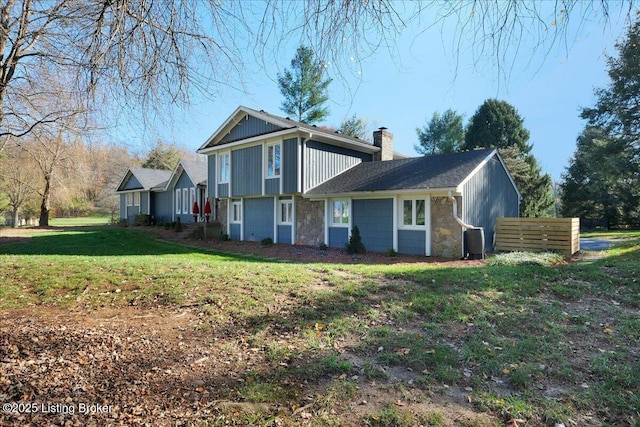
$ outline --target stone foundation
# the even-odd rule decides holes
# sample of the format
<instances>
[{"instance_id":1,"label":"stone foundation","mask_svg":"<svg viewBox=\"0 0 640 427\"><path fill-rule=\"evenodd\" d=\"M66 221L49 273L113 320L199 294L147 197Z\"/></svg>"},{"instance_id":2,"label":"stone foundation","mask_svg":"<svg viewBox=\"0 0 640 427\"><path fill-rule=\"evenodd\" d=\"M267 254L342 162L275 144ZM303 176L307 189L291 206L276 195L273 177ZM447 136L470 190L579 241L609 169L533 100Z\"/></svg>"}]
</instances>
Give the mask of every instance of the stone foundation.
<instances>
[{"instance_id":1,"label":"stone foundation","mask_svg":"<svg viewBox=\"0 0 640 427\"><path fill-rule=\"evenodd\" d=\"M446 197L433 197L431 200L431 234L432 256L436 256L452 258L460 258L462 255L462 228L453 217L453 202ZM461 206L461 199L458 197L458 206Z\"/></svg>"},{"instance_id":2,"label":"stone foundation","mask_svg":"<svg viewBox=\"0 0 640 427\"><path fill-rule=\"evenodd\" d=\"M227 233L227 214L228 210L227 207L228 199L218 199L217 204L217 208L216 212L217 216L216 220L220 223L221 233Z\"/></svg>"},{"instance_id":3,"label":"stone foundation","mask_svg":"<svg viewBox=\"0 0 640 427\"><path fill-rule=\"evenodd\" d=\"M296 244L316 246L324 241L324 201L312 201L296 196L295 200L296 214Z\"/></svg>"}]
</instances>

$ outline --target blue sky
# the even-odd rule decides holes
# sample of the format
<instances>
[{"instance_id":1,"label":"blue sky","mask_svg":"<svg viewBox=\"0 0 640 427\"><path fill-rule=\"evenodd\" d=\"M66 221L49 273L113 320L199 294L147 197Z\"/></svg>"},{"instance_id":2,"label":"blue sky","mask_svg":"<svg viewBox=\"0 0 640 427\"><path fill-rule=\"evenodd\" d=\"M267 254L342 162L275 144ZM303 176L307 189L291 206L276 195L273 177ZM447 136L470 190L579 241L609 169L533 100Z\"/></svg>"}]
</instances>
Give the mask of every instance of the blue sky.
<instances>
[{"instance_id":1,"label":"blue sky","mask_svg":"<svg viewBox=\"0 0 640 427\"><path fill-rule=\"evenodd\" d=\"M395 150L408 155L415 155L416 128L424 126L434 113L452 109L465 117L465 123L486 99L495 98L506 101L517 109L530 133L533 152L544 172L559 180L575 148L575 140L585 125L579 117L579 109L595 104L594 88L607 86L606 54L615 56L614 41L623 36L626 28L625 16L613 14L609 23L576 20L581 25L569 28L566 44L536 50L536 40L523 40L516 57L509 51L501 72L492 58L472 60L469 49L455 55L451 46L455 39L453 22L424 31L416 24L406 29L398 40L393 56L385 48L361 62L341 64L342 77L337 76L334 63L329 65L329 70L335 77L330 87L330 116L323 124L337 128L344 117L354 115L368 119L373 129L385 125L394 135ZM175 109L173 119L165 120L145 129L143 133L130 133L127 139L152 141L158 139L175 144L194 152L240 104L285 116L280 109L281 97L276 84L277 73L288 67L297 44L292 40L287 51L283 51L269 64L249 63L242 90L223 88L218 98L213 101L200 100L187 110ZM463 35L463 46L467 45L465 38L471 35Z\"/></svg>"}]
</instances>

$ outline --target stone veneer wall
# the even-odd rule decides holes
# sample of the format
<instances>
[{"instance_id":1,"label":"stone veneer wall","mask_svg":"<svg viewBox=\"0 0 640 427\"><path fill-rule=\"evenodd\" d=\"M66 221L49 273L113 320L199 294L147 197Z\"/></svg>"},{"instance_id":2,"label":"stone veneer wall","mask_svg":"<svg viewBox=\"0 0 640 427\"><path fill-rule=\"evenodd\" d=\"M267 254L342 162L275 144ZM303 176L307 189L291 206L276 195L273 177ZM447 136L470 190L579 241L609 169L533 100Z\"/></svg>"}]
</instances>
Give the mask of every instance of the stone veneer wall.
<instances>
[{"instance_id":1,"label":"stone veneer wall","mask_svg":"<svg viewBox=\"0 0 640 427\"><path fill-rule=\"evenodd\" d=\"M462 255L462 228L453 217L453 202L446 197L433 197L431 200L431 234L432 256L438 256L452 258L460 258ZM458 206L460 209L462 199L458 198Z\"/></svg>"},{"instance_id":2,"label":"stone veneer wall","mask_svg":"<svg viewBox=\"0 0 640 427\"><path fill-rule=\"evenodd\" d=\"M221 225L221 232L226 235L227 232L227 211L228 213L227 205L228 199L219 199L217 203L217 219ZM216 199L211 199L214 200Z\"/></svg>"},{"instance_id":3,"label":"stone veneer wall","mask_svg":"<svg viewBox=\"0 0 640 427\"><path fill-rule=\"evenodd\" d=\"M316 246L320 243L324 241L324 201L313 201L296 196L295 198L296 214L296 244Z\"/></svg>"}]
</instances>

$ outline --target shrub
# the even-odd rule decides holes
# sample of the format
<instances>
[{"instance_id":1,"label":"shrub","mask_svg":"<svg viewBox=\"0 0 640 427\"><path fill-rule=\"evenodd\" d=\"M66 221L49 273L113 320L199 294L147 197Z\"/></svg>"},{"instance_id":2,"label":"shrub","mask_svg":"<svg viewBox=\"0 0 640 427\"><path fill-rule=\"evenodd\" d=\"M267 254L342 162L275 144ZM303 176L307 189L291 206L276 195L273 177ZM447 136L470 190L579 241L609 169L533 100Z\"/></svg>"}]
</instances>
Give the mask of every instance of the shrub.
<instances>
[{"instance_id":1,"label":"shrub","mask_svg":"<svg viewBox=\"0 0 640 427\"><path fill-rule=\"evenodd\" d=\"M347 253L352 254L362 254L366 253L366 248L362 242L359 230L356 225L352 230L351 236L348 242L345 247Z\"/></svg>"},{"instance_id":2,"label":"shrub","mask_svg":"<svg viewBox=\"0 0 640 427\"><path fill-rule=\"evenodd\" d=\"M230 238L229 234L225 233L220 233L218 240L222 242L225 241L229 241L230 239Z\"/></svg>"},{"instance_id":3,"label":"shrub","mask_svg":"<svg viewBox=\"0 0 640 427\"><path fill-rule=\"evenodd\" d=\"M387 256L392 257L396 257L398 254L396 250L392 248L389 248L386 252Z\"/></svg>"},{"instance_id":4,"label":"shrub","mask_svg":"<svg viewBox=\"0 0 640 427\"><path fill-rule=\"evenodd\" d=\"M268 237L264 238L260 241L260 242L262 246L272 246L273 244L274 243L272 238Z\"/></svg>"},{"instance_id":5,"label":"shrub","mask_svg":"<svg viewBox=\"0 0 640 427\"><path fill-rule=\"evenodd\" d=\"M328 245L326 243L322 242L320 242L318 246L319 246L319 249L323 251L327 251L328 249Z\"/></svg>"},{"instance_id":6,"label":"shrub","mask_svg":"<svg viewBox=\"0 0 640 427\"><path fill-rule=\"evenodd\" d=\"M175 232L181 232L184 230L181 222L180 217L177 217L177 219L174 228Z\"/></svg>"}]
</instances>

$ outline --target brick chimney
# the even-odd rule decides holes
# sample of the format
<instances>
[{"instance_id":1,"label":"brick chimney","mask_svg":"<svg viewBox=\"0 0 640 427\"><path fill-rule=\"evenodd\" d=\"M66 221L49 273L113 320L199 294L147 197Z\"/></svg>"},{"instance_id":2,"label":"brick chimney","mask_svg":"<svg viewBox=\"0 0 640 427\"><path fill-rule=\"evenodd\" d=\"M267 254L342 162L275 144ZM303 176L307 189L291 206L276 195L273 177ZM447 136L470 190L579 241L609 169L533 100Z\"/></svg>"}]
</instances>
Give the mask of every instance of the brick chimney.
<instances>
[{"instance_id":1,"label":"brick chimney","mask_svg":"<svg viewBox=\"0 0 640 427\"><path fill-rule=\"evenodd\" d=\"M382 150L374 154L373 161L382 161L393 160L393 134L387 131L387 128L381 126L378 130L373 132L373 142L374 146L378 147Z\"/></svg>"}]
</instances>

